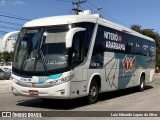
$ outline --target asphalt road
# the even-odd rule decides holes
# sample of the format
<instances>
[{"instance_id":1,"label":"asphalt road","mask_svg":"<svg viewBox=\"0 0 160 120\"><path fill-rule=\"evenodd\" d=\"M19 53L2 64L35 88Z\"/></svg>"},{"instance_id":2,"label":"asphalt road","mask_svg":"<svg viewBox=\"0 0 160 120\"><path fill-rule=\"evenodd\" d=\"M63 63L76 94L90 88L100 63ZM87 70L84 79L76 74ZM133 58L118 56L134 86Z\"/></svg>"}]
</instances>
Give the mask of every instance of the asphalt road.
<instances>
[{"instance_id":1,"label":"asphalt road","mask_svg":"<svg viewBox=\"0 0 160 120\"><path fill-rule=\"evenodd\" d=\"M104 93L99 96L99 100L96 104L88 105L86 101L84 100L87 98L83 98L71 100L57 100L47 101L47 102L40 99L25 97L18 96L14 96L11 91L11 82L10 80L0 81L0 111L58 111L71 111L71 112L67 114L72 114L72 111L160 111L160 74L155 76L155 81L152 83L146 86L144 91L143 92L139 92L134 88L127 89L113 92ZM118 120L138 120L136 119L143 120L160 120L160 117L148 117L150 118L144 117L140 118L134 117L130 117L128 118L124 117L118 118L120 117L110 117L108 118L104 117L98 118L100 117L93 117L91 118L97 120L97 119ZM57 119L66 119L70 120L75 119L84 120L84 119L84 118L78 117L74 118L74 117L71 118L67 117L61 118L63 117L54 117L54 120ZM53 120L53 118L49 117L51 118L40 118L42 119ZM17 118L2 118L5 119L15 119L17 120ZM85 119L91 119L89 117L85 118ZM26 118L18 118L23 120ZM28 119L32 119L34 118L30 118ZM0 120L2 119L1 117Z\"/></svg>"}]
</instances>

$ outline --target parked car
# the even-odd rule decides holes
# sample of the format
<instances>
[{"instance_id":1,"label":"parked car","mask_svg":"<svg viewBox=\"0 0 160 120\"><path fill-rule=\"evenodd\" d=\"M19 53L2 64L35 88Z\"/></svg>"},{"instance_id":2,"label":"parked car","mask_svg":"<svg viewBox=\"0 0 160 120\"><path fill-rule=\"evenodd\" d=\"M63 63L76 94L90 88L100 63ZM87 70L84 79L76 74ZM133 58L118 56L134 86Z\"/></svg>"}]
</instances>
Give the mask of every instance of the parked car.
<instances>
[{"instance_id":1,"label":"parked car","mask_svg":"<svg viewBox=\"0 0 160 120\"><path fill-rule=\"evenodd\" d=\"M0 67L3 71L7 72L11 72L11 69L9 68L4 67Z\"/></svg>"},{"instance_id":2,"label":"parked car","mask_svg":"<svg viewBox=\"0 0 160 120\"><path fill-rule=\"evenodd\" d=\"M2 68L0 68L0 79L1 79L5 80L3 79L9 80L11 75L11 71L7 70L5 70Z\"/></svg>"}]
</instances>

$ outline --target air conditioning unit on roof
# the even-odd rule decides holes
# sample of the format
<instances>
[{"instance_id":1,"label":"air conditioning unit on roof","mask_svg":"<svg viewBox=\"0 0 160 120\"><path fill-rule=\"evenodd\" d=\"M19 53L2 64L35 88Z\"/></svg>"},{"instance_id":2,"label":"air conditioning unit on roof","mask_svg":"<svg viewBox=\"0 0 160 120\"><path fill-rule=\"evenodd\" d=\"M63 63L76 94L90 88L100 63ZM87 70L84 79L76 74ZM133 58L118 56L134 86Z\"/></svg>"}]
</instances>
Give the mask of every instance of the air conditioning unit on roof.
<instances>
[{"instance_id":1,"label":"air conditioning unit on roof","mask_svg":"<svg viewBox=\"0 0 160 120\"><path fill-rule=\"evenodd\" d=\"M81 12L79 12L79 15L91 15L91 11L89 10L85 10Z\"/></svg>"}]
</instances>

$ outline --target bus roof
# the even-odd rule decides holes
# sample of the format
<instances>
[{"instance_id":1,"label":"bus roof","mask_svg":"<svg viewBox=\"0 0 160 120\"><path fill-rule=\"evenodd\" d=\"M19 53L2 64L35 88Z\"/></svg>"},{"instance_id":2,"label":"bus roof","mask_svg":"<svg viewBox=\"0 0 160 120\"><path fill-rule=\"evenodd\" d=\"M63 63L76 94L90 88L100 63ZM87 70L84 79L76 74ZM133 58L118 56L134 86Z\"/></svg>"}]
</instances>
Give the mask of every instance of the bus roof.
<instances>
[{"instance_id":1,"label":"bus roof","mask_svg":"<svg viewBox=\"0 0 160 120\"><path fill-rule=\"evenodd\" d=\"M79 15L72 15L56 16L43 18L37 19L30 21L23 25L25 26L22 27L33 27L48 26L61 25L65 24L69 24L83 22L88 22L97 23L102 25L108 27L124 32L128 33L129 34L137 36L151 41L153 41L155 40L151 38L143 35L137 32L130 29L114 23L105 19L101 18L98 14L88 15L81 14Z\"/></svg>"}]
</instances>

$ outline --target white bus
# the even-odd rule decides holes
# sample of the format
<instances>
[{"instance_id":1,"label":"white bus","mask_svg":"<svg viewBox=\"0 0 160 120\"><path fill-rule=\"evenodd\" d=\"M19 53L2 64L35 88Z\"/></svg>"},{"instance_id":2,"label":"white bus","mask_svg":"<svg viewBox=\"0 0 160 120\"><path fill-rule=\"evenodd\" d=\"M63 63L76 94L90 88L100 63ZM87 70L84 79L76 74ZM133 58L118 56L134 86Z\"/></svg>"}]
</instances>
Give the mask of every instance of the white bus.
<instances>
[{"instance_id":1,"label":"white bus","mask_svg":"<svg viewBox=\"0 0 160 120\"><path fill-rule=\"evenodd\" d=\"M87 96L89 103L95 103L97 100L98 94L104 92L128 88L138 86L141 91L143 91L144 85L153 81L154 77L156 47L155 42L153 39L140 34L134 31L117 24L111 22L102 18L98 15L81 13L78 15L73 15L49 17L33 20L26 23L21 30L15 47L12 74L13 79L12 84L12 90L14 95L42 98L51 99L70 99Z\"/></svg>"}]
</instances>

